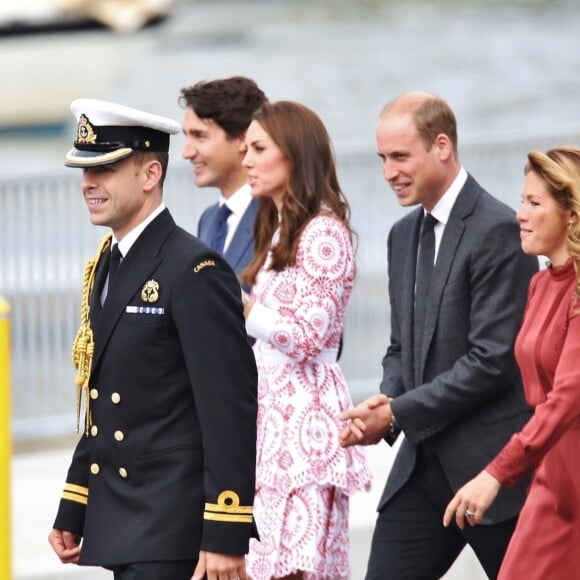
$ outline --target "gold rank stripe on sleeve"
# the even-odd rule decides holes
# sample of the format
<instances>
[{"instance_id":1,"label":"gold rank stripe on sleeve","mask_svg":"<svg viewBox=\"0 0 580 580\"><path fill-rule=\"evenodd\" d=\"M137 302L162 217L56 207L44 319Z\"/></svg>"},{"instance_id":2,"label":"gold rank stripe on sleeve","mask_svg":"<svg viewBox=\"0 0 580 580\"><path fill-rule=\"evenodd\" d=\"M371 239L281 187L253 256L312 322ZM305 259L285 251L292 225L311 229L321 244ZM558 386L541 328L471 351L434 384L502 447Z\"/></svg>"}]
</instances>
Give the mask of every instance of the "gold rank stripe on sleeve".
<instances>
[{"instance_id":1,"label":"gold rank stripe on sleeve","mask_svg":"<svg viewBox=\"0 0 580 580\"><path fill-rule=\"evenodd\" d=\"M64 489L62 497L64 499L85 505L88 503L88 499L89 489L86 487L70 483L66 483Z\"/></svg>"},{"instance_id":2,"label":"gold rank stripe on sleeve","mask_svg":"<svg viewBox=\"0 0 580 580\"><path fill-rule=\"evenodd\" d=\"M222 491L217 500L217 504L205 503L204 519L213 521L237 523L251 523L253 519L252 514L252 506L240 506L239 496L234 492L230 490Z\"/></svg>"}]
</instances>

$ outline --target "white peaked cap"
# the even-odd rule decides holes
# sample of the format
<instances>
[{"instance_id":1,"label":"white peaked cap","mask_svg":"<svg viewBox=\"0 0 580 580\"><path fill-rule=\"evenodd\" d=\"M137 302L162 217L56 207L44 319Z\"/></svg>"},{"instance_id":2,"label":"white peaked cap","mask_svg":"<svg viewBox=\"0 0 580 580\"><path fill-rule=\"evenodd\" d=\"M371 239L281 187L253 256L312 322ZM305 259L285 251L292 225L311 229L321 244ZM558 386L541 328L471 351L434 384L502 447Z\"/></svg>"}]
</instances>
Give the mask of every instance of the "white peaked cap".
<instances>
[{"instance_id":1,"label":"white peaked cap","mask_svg":"<svg viewBox=\"0 0 580 580\"><path fill-rule=\"evenodd\" d=\"M165 152L169 151L169 135L180 133L181 125L172 119L107 101L83 98L72 101L71 110L77 121L77 133L73 148L66 155L65 165L73 167L86 167L109 164L127 157L137 151L145 152L150 151Z\"/></svg>"}]
</instances>

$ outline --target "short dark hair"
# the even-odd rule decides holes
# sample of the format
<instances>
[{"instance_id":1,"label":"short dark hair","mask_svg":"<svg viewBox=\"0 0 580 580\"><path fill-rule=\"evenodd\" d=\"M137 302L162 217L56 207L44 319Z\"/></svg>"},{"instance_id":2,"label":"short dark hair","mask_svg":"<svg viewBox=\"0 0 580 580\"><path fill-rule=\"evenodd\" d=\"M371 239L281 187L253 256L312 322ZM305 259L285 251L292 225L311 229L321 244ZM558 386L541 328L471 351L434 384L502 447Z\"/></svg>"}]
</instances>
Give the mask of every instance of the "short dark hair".
<instances>
[{"instance_id":1,"label":"short dark hair","mask_svg":"<svg viewBox=\"0 0 580 580\"><path fill-rule=\"evenodd\" d=\"M253 113L268 101L265 94L252 79L240 76L210 81L201 81L189 87L182 88L179 103L183 108L191 107L198 117L212 120L222 128L228 136L234 138L239 136L246 131L252 119Z\"/></svg>"},{"instance_id":2,"label":"short dark hair","mask_svg":"<svg viewBox=\"0 0 580 580\"><path fill-rule=\"evenodd\" d=\"M162 173L159 184L162 191L167 172L169 161L169 152L151 152L137 151L130 156L133 160L136 165L139 166L148 161L153 160L157 160L161 165L162 169Z\"/></svg>"}]
</instances>

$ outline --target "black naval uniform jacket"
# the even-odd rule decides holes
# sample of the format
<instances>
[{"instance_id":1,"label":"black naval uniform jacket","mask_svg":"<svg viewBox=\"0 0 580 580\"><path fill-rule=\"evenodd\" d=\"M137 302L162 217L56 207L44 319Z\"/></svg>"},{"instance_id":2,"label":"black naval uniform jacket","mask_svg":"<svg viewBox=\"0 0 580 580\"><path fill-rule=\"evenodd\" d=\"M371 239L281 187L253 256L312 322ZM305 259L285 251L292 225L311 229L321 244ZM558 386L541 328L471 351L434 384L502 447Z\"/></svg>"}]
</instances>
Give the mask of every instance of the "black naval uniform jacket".
<instances>
[{"instance_id":1,"label":"black naval uniform jacket","mask_svg":"<svg viewBox=\"0 0 580 580\"><path fill-rule=\"evenodd\" d=\"M102 257L97 272L90 304L91 325L94 331L95 349L90 380L90 410L92 420L88 435L82 436L75 450L54 527L84 536L79 564L107 566L146 561L197 559L199 550L237 554L247 553L250 538L256 532L252 517L255 477L257 399L257 373L254 358L246 336L238 280L223 258L176 225L166 209L141 234L123 260L113 288L101 310L99 297L107 271ZM147 283L157 291L143 291Z\"/></svg>"}]
</instances>

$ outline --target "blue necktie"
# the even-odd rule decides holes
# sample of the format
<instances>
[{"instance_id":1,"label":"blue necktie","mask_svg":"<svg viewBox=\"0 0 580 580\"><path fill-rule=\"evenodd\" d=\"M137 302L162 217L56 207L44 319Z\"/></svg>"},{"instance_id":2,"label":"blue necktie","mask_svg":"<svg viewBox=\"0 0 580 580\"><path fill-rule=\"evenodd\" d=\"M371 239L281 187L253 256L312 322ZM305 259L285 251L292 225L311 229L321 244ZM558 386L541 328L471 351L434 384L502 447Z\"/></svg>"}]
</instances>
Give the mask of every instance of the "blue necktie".
<instances>
[{"instance_id":1,"label":"blue necktie","mask_svg":"<svg viewBox=\"0 0 580 580\"><path fill-rule=\"evenodd\" d=\"M434 227L439 221L428 212L424 218L421 229L417 259L416 272L414 319L414 353L415 375L416 382L420 381L419 373L419 369L422 358L422 346L424 334L424 320L434 266L435 250L435 242Z\"/></svg>"},{"instance_id":2,"label":"blue necktie","mask_svg":"<svg viewBox=\"0 0 580 580\"><path fill-rule=\"evenodd\" d=\"M227 220L232 211L224 202L219 208L218 211L213 231L212 239L210 244L213 249L220 253L223 253L227 232Z\"/></svg>"}]
</instances>

